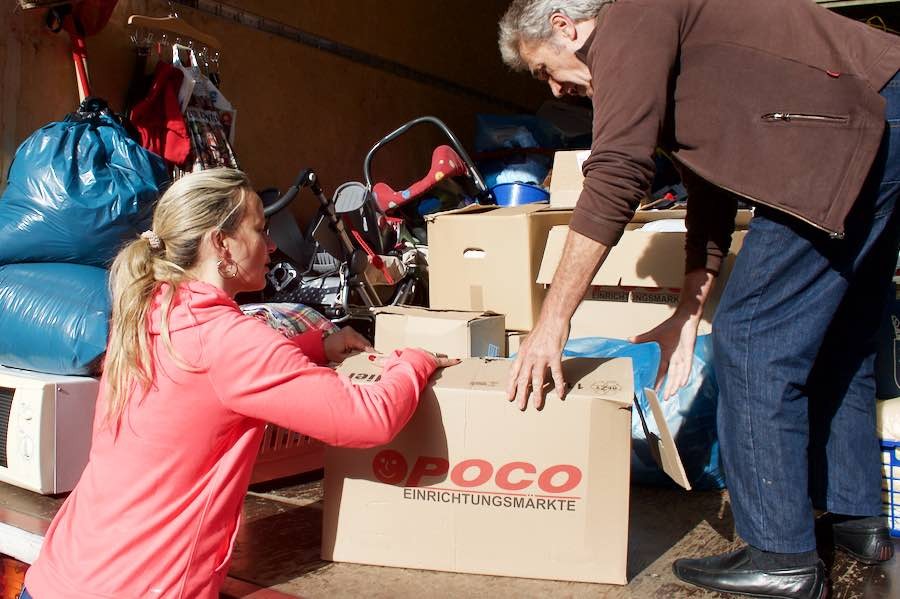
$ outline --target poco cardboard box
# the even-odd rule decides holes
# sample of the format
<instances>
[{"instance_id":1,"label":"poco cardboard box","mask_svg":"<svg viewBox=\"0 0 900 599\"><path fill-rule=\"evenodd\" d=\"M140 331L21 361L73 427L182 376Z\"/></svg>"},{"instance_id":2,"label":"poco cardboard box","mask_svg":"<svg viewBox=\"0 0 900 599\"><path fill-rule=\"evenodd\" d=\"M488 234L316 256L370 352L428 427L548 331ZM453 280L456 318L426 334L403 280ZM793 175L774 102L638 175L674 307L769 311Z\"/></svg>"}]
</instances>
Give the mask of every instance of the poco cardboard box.
<instances>
[{"instance_id":1,"label":"poco cardboard box","mask_svg":"<svg viewBox=\"0 0 900 599\"><path fill-rule=\"evenodd\" d=\"M407 347L419 347L435 353L442 353L452 357L505 357L506 334L503 315L486 312L473 312L432 309L402 306L390 306L376 309L375 348L384 353Z\"/></svg>"},{"instance_id":2,"label":"poco cardboard box","mask_svg":"<svg viewBox=\"0 0 900 599\"><path fill-rule=\"evenodd\" d=\"M570 332L571 338L596 336L614 338L626 338L648 331L674 314L683 282L685 259L685 233L638 230L647 223L684 216L684 210L638 212L618 243L611 251L592 281L584 299L572 317ZM710 332L713 315L737 253L741 247L746 230L738 229L733 234L731 247L712 293L706 304L699 332L705 334ZM551 229L538 278L539 283L549 285L558 266L569 229L565 225ZM749 211L741 210L735 224L744 228L750 219Z\"/></svg>"},{"instance_id":3,"label":"poco cardboard box","mask_svg":"<svg viewBox=\"0 0 900 599\"><path fill-rule=\"evenodd\" d=\"M583 164L590 154L590 149L574 150L559 151L554 154L554 160L551 173L550 190L550 206L556 208L574 208L582 190L584 177L582 171Z\"/></svg>"},{"instance_id":4,"label":"poco cardboard box","mask_svg":"<svg viewBox=\"0 0 900 599\"><path fill-rule=\"evenodd\" d=\"M521 411L507 401L505 392L510 360L471 359L439 372L424 393L412 420L390 444L368 450L328 448L326 458L322 556L326 560L482 574L620 584L626 583L633 376L630 359L566 359L563 364L565 379L572 389L564 402L550 392L543 411ZM656 403L657 422L662 423L658 445L664 466L685 488L689 487L671 437ZM339 369L357 384L376 381L380 371L363 355L347 360Z\"/></svg>"},{"instance_id":5,"label":"poco cardboard box","mask_svg":"<svg viewBox=\"0 0 900 599\"><path fill-rule=\"evenodd\" d=\"M506 315L506 328L530 331L537 319L546 291L536 281L549 231L553 226L568 224L572 212L567 210L551 210L544 204L531 204L515 207L503 208L476 206L461 210L442 213L430 218L428 222L429 256L429 304L431 308L480 311L487 310Z\"/></svg>"}]
</instances>

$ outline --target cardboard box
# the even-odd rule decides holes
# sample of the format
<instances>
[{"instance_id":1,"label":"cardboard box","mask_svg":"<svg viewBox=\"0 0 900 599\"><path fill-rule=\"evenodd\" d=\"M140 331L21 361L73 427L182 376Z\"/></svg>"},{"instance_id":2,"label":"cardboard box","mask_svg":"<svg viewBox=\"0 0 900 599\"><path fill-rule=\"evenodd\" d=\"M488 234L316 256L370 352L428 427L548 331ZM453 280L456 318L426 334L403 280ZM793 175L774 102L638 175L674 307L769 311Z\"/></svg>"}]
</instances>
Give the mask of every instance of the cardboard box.
<instances>
[{"instance_id":1,"label":"cardboard box","mask_svg":"<svg viewBox=\"0 0 900 599\"><path fill-rule=\"evenodd\" d=\"M556 208L574 208L581 194L584 178L582 171L583 164L590 154L590 149L576 150L559 151L554 154L554 160L551 172L550 191L550 206Z\"/></svg>"},{"instance_id":2,"label":"cardboard box","mask_svg":"<svg viewBox=\"0 0 900 599\"><path fill-rule=\"evenodd\" d=\"M380 352L385 353L407 347L419 347L435 353L442 353L452 357L504 357L506 340L504 316L488 312L471 312L427 309L418 307L389 306L376 309L375 348Z\"/></svg>"},{"instance_id":3,"label":"cardboard box","mask_svg":"<svg viewBox=\"0 0 900 599\"><path fill-rule=\"evenodd\" d=\"M652 232L636 230L645 223L678 215L683 215L684 211L637 212L634 219L596 274L583 301L576 310L571 322L570 338L598 336L613 338L626 338L648 331L674 314L683 280L685 259L685 234L681 232ZM724 263L713 291L707 302L699 330L700 334L709 333L715 309L746 231L741 229L734 231L730 252ZM548 286L551 282L561 257L568 229L565 225L551 229L537 281ZM736 226L745 226L750 220L749 211L740 211Z\"/></svg>"},{"instance_id":4,"label":"cardboard box","mask_svg":"<svg viewBox=\"0 0 900 599\"><path fill-rule=\"evenodd\" d=\"M369 450L329 448L326 453L322 559L379 565L534 578L622 584L626 583L633 376L630 359L565 359L564 374L572 389L564 402L550 392L543 410L521 412L507 401L505 391L510 361L472 358L439 373L424 393L412 421L390 444ZM665 468L686 488L690 488L657 403L655 415L662 424L657 448ZM339 369L357 383L377 380L379 371L364 355L347 360Z\"/></svg>"},{"instance_id":5,"label":"cardboard box","mask_svg":"<svg viewBox=\"0 0 900 599\"><path fill-rule=\"evenodd\" d=\"M529 332L521 331L506 331L506 356L510 357L518 353L521 344L527 336Z\"/></svg>"},{"instance_id":6,"label":"cardboard box","mask_svg":"<svg viewBox=\"0 0 900 599\"><path fill-rule=\"evenodd\" d=\"M572 211L549 209L544 203L505 208L475 206L458 211L444 212L428 219L430 307L440 309L491 311L505 315L508 329L530 330L536 322L546 290L536 281L549 231L553 226L568 224Z\"/></svg>"}]
</instances>

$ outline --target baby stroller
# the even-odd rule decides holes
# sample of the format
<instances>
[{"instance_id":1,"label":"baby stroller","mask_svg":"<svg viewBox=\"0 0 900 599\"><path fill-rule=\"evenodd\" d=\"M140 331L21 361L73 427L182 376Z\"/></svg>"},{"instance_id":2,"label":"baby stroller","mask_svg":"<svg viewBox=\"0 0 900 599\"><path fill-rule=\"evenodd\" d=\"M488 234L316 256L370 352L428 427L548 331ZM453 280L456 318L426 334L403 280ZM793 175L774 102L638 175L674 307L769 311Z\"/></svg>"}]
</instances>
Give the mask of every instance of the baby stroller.
<instances>
[{"instance_id":1,"label":"baby stroller","mask_svg":"<svg viewBox=\"0 0 900 599\"><path fill-rule=\"evenodd\" d=\"M360 196L344 186L338 189L332 199L326 198L313 169L304 169L292 185L281 197L271 188L260 193L272 238L278 248L272 258L273 264L267 276L267 285L262 294L262 302L300 303L314 308L336 324L355 319L371 320L370 308L394 302L407 302L415 290L415 278L407 275L410 271L393 262L387 254L392 242L385 228L377 229L378 217L373 206L365 204ZM303 188L308 188L319 202L319 210L306 234L301 232L291 211L287 209ZM391 269L384 263L391 260Z\"/></svg>"},{"instance_id":2,"label":"baby stroller","mask_svg":"<svg viewBox=\"0 0 900 599\"><path fill-rule=\"evenodd\" d=\"M350 181L338 187L331 199L327 198L314 171L309 168L301 172L292 186L282 196L274 189L260 191L271 235L278 248L272 258L273 265L260 301L298 303L314 308L336 324L356 321L354 326L364 334L374 328L372 308L387 305L427 305L427 266L422 243L424 239L424 203L433 199L429 193L439 182L456 180L459 194L436 207L446 209L473 202L493 204L493 199L480 174L457 139L444 123L434 117L425 116L406 123L377 142L369 151L364 162L365 184ZM434 150L431 167L426 177L401 191L395 191L384 183L372 183L371 165L374 155L385 145L418 124L427 122L437 125L449 139L453 147L442 145ZM295 200L302 188L308 188L318 201L319 209L308 230L301 232L288 206Z\"/></svg>"},{"instance_id":3,"label":"baby stroller","mask_svg":"<svg viewBox=\"0 0 900 599\"><path fill-rule=\"evenodd\" d=\"M364 173L366 188L381 213L396 225L401 234L405 229L414 243L428 244L424 218L429 214L456 208L472 203L483 204L496 204L492 192L486 185L484 179L452 131L440 120L432 116L423 116L408 122L378 141L368 152L364 161ZM430 169L425 176L402 190L395 190L383 182L373 183L371 168L375 154L385 146L418 125L424 123L435 125L448 139L451 145L439 145L433 150Z\"/></svg>"}]
</instances>

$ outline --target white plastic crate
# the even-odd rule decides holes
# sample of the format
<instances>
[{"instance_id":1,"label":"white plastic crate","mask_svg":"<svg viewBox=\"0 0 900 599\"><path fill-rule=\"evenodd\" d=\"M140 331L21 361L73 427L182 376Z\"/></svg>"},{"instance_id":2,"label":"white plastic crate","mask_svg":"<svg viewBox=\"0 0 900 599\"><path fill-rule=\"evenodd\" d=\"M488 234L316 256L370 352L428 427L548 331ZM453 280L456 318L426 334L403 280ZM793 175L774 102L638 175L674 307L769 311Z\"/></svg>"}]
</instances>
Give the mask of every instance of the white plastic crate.
<instances>
[{"instance_id":1,"label":"white plastic crate","mask_svg":"<svg viewBox=\"0 0 900 599\"><path fill-rule=\"evenodd\" d=\"M323 468L324 462L324 444L311 438L270 423L266 425L265 431L251 479L251 484L307 473Z\"/></svg>"}]
</instances>

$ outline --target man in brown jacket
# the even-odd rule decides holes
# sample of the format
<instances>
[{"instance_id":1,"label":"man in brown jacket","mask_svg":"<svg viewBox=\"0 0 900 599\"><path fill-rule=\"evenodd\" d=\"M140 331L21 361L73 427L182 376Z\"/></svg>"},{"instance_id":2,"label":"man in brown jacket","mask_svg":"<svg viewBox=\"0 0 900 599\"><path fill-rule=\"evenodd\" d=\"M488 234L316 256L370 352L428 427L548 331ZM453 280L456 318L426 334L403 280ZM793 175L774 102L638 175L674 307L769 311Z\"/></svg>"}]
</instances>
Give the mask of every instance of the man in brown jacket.
<instances>
[{"instance_id":1,"label":"man in brown jacket","mask_svg":"<svg viewBox=\"0 0 900 599\"><path fill-rule=\"evenodd\" d=\"M509 382L509 396L524 411L530 398L537 409L543 404L542 387L548 368L557 389L564 389L560 361L571 318L598 267L618 240L651 183L655 147L662 146L675 158L688 192L685 282L675 316L634 340L660 343L667 398L687 381L702 309L730 244L738 198L755 206L754 217L719 305L713 329L716 374L720 385L718 432L737 531L748 546L734 553L674 563L675 575L687 582L716 590L774 597L823 597L828 593L825 569L816 552L813 508L832 513L835 545L867 564L889 560L894 552L881 511L879 446L875 435L874 334L880 322L897 255L900 211L894 211L900 184L900 39L802 0L514 0L500 23L500 47L505 63L547 82L555 96L588 95L594 106L592 149L584 167L584 188L574 212L564 253L539 321L519 352Z\"/></svg>"}]
</instances>

